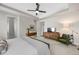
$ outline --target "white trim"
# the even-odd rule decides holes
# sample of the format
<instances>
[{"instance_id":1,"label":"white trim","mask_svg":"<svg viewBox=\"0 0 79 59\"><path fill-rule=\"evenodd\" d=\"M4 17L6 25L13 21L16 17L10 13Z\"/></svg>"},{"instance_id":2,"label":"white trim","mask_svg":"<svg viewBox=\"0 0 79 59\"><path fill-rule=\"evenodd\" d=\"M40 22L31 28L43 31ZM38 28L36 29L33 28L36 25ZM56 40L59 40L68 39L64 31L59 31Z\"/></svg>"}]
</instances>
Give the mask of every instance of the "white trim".
<instances>
[{"instance_id":1,"label":"white trim","mask_svg":"<svg viewBox=\"0 0 79 59\"><path fill-rule=\"evenodd\" d=\"M17 37L20 38L20 16L17 16Z\"/></svg>"}]
</instances>

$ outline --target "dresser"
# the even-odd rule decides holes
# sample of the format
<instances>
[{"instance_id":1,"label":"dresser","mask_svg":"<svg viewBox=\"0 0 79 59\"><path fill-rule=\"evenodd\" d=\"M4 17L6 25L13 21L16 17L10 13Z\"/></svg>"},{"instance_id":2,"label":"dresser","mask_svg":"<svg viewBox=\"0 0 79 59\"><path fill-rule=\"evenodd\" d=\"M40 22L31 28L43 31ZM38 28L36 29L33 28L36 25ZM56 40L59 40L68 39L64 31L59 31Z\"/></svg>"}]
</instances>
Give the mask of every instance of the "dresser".
<instances>
[{"instance_id":1,"label":"dresser","mask_svg":"<svg viewBox=\"0 0 79 59\"><path fill-rule=\"evenodd\" d=\"M44 32L44 35L42 35L46 38L52 39L59 40L60 34L59 32Z\"/></svg>"}]
</instances>

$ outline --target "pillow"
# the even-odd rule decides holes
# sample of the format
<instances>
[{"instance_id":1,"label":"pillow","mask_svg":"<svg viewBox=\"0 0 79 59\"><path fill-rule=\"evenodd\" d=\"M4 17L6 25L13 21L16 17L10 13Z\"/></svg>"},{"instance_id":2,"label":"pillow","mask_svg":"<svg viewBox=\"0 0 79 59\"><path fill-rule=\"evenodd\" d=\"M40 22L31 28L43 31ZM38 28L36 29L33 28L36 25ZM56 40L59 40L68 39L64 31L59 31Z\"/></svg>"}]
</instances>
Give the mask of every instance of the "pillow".
<instances>
[{"instance_id":1,"label":"pillow","mask_svg":"<svg viewBox=\"0 0 79 59\"><path fill-rule=\"evenodd\" d=\"M4 54L7 50L8 48L8 44L6 40L0 40L0 54Z\"/></svg>"}]
</instances>

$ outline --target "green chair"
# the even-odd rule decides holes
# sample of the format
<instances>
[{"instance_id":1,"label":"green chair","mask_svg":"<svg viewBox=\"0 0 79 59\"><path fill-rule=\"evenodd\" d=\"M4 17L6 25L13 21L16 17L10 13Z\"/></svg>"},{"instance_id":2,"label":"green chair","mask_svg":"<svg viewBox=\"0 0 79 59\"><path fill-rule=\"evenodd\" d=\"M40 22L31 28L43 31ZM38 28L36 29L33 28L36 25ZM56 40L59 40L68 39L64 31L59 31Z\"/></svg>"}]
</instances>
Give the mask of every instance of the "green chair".
<instances>
[{"instance_id":1,"label":"green chair","mask_svg":"<svg viewBox=\"0 0 79 59\"><path fill-rule=\"evenodd\" d=\"M69 34L63 34L62 37L60 37L59 41L63 43L68 45L72 43L70 41L71 39Z\"/></svg>"}]
</instances>

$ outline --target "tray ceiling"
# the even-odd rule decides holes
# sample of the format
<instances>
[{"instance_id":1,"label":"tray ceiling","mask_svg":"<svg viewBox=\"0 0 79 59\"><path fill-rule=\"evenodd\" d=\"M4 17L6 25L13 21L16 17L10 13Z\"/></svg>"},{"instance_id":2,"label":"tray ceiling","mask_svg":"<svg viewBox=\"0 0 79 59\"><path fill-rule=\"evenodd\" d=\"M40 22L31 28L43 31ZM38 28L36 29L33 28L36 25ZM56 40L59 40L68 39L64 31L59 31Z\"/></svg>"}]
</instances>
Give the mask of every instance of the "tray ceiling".
<instances>
[{"instance_id":1,"label":"tray ceiling","mask_svg":"<svg viewBox=\"0 0 79 59\"><path fill-rule=\"evenodd\" d=\"M47 12L45 13L40 13L38 14L40 15L36 16L35 12L29 11L26 10L30 9L34 9L32 10L36 9L36 4L34 3L2 3L5 5L19 10L23 12L28 13L34 16L41 18L46 17L50 15L60 11L64 9L68 8L68 4L64 3L38 3L40 4L40 8L38 9L42 10L45 10Z\"/></svg>"}]
</instances>

